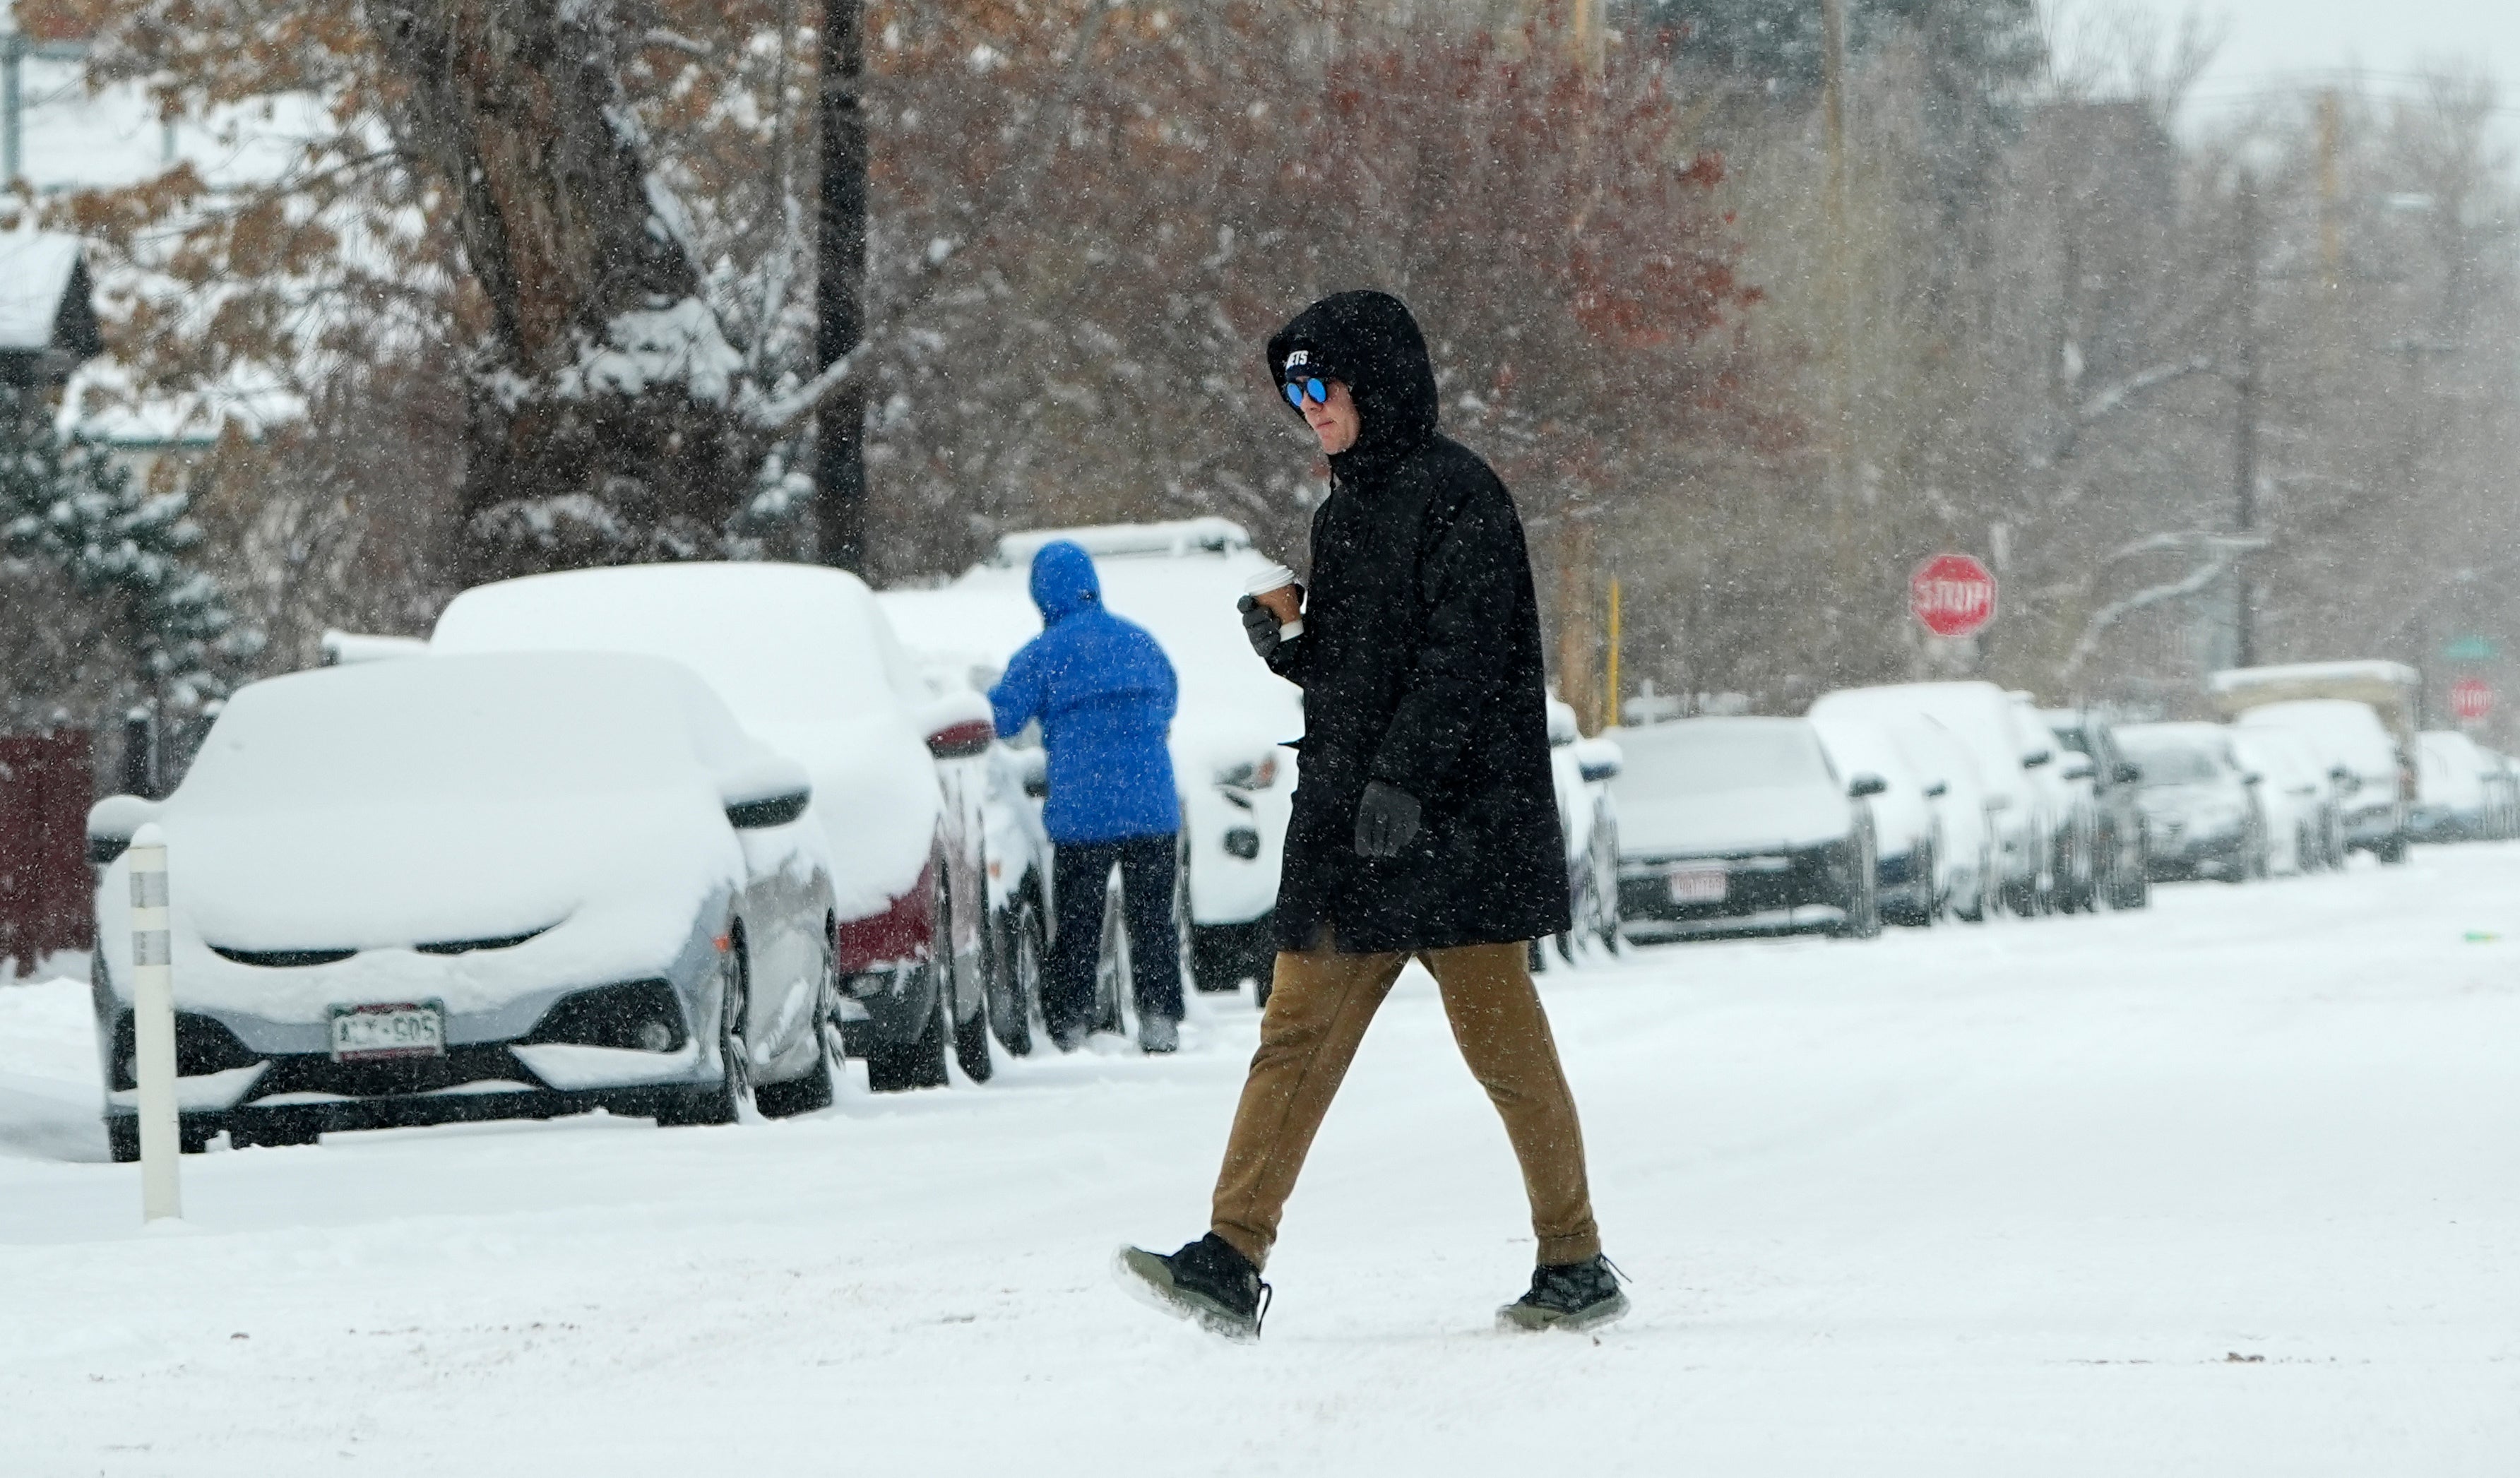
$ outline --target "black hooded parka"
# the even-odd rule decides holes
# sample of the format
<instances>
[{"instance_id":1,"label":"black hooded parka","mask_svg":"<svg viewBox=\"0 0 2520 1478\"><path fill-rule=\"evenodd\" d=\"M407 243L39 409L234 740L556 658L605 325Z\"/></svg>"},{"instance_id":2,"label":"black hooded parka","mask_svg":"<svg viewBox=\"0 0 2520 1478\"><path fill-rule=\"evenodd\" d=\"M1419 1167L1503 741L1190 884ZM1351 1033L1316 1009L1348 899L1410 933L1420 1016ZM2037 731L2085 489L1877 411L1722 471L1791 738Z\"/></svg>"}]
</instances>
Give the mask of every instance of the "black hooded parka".
<instances>
[{"instance_id":1,"label":"black hooded parka","mask_svg":"<svg viewBox=\"0 0 2520 1478\"><path fill-rule=\"evenodd\" d=\"M1329 459L1336 484L1314 517L1303 634L1281 647L1272 666L1303 689L1307 725L1276 915L1282 949L1319 948L1326 927L1343 952L1412 951L1535 939L1570 928L1568 874L1551 767L1541 626L1522 524L1508 489L1480 457L1438 432L1438 393L1424 337L1404 304L1387 293L1353 291L1317 301L1269 340L1272 383L1283 383L1290 355L1305 371L1347 383L1363 423L1356 444ZM1354 849L1358 803L1369 780L1384 780L1422 803L1421 829L1397 857L1369 860Z\"/></svg>"}]
</instances>

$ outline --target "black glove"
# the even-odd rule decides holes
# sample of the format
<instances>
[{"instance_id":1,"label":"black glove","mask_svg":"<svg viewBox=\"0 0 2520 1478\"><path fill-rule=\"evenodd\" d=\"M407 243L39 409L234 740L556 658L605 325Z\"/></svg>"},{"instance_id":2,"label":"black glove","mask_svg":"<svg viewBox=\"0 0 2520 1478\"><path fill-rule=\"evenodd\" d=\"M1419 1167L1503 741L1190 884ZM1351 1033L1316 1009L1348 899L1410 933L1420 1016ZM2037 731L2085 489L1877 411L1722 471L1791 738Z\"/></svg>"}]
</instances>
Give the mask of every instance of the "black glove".
<instances>
[{"instance_id":1,"label":"black glove","mask_svg":"<svg viewBox=\"0 0 2520 1478\"><path fill-rule=\"evenodd\" d=\"M1265 661L1274 657L1282 642L1279 622L1275 614L1250 595L1243 595L1238 604L1246 637L1254 649Z\"/></svg>"},{"instance_id":2,"label":"black glove","mask_svg":"<svg viewBox=\"0 0 2520 1478\"><path fill-rule=\"evenodd\" d=\"M1383 781L1371 781L1364 793L1358 811L1355 845L1359 854L1369 858L1389 858L1397 855L1417 835L1420 825L1421 804L1416 797Z\"/></svg>"}]
</instances>

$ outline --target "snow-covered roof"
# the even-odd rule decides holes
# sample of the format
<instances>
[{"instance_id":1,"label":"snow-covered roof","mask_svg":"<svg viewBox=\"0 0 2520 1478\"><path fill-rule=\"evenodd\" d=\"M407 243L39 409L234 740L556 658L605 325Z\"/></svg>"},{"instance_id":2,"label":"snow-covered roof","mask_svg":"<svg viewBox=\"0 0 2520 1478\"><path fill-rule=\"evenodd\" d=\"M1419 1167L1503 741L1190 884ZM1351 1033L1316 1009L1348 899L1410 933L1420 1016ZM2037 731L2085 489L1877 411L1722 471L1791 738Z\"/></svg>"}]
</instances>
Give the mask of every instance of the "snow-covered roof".
<instances>
[{"instance_id":1,"label":"snow-covered roof","mask_svg":"<svg viewBox=\"0 0 2520 1478\"><path fill-rule=\"evenodd\" d=\"M2210 691L2218 694L2232 694L2267 688L2290 687L2309 684L2374 685L2386 688L2412 690L2421 682L2414 669L2403 663L2378 659L2268 665L2213 672L2209 680Z\"/></svg>"},{"instance_id":2,"label":"snow-covered roof","mask_svg":"<svg viewBox=\"0 0 2520 1478\"><path fill-rule=\"evenodd\" d=\"M1064 540L1077 543L1098 559L1124 556L1178 556L1197 552L1221 553L1251 548L1250 536L1240 525L1222 517L1204 516L1182 520L1022 531L1002 536L991 563L999 567L1027 567L1034 554L1048 543Z\"/></svg>"},{"instance_id":3,"label":"snow-covered roof","mask_svg":"<svg viewBox=\"0 0 2520 1478\"><path fill-rule=\"evenodd\" d=\"M66 313L64 306L73 298L72 285L85 281L80 269L82 246L77 238L64 234L23 228L0 233L0 352L38 354L57 346L75 351L77 343L61 342L66 317L73 338L85 337L87 354L95 353L93 313L83 301Z\"/></svg>"}]
</instances>

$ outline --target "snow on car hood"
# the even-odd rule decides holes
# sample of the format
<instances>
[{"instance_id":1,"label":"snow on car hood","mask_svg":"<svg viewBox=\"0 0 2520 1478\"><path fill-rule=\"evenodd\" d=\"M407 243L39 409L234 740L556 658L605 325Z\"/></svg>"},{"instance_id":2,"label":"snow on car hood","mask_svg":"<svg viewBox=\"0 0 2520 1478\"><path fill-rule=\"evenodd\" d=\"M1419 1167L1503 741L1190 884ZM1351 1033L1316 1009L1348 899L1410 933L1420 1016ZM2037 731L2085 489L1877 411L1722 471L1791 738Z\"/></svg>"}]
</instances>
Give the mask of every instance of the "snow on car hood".
<instances>
[{"instance_id":1,"label":"snow on car hood","mask_svg":"<svg viewBox=\"0 0 2520 1478\"><path fill-rule=\"evenodd\" d=\"M1852 824L1849 802L1828 790L1814 786L1785 786L1660 796L1627 789L1619 794L1620 846L1623 853L1659 855L1739 851L1760 848L1799 848L1845 837Z\"/></svg>"},{"instance_id":2,"label":"snow on car hood","mask_svg":"<svg viewBox=\"0 0 2520 1478\"><path fill-rule=\"evenodd\" d=\"M744 859L714 799L695 791L577 795L497 808L385 800L363 807L188 814L170 807L160 823L169 848L177 1000L182 1006L242 1010L273 1020L321 1020L335 1003L411 995L440 999L457 1011L497 1005L526 985L592 984L654 974L670 963L691 937L698 909L730 896L743 878ZM127 876L119 860L101 884L100 926L118 988L128 991ZM357 950L358 956L335 963L278 968L237 963L212 949L253 952ZM415 946L511 938L547 929L519 946L451 955L419 954Z\"/></svg>"}]
</instances>

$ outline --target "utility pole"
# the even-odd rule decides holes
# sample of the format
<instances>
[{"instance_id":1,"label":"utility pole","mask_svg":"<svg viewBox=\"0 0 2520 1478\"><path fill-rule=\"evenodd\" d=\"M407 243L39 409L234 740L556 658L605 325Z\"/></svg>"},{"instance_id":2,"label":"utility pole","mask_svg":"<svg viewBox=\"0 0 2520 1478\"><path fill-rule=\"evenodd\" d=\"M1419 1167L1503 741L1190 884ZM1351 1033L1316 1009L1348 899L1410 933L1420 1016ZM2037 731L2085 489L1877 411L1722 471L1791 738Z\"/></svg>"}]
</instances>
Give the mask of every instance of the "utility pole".
<instances>
[{"instance_id":1,"label":"utility pole","mask_svg":"<svg viewBox=\"0 0 2520 1478\"><path fill-rule=\"evenodd\" d=\"M1839 550L1843 556L1854 517L1854 332L1855 314L1846 133L1846 31L1844 0L1821 0L1823 53L1823 123L1826 157L1825 207L1828 219L1830 298L1835 334L1828 478Z\"/></svg>"},{"instance_id":2,"label":"utility pole","mask_svg":"<svg viewBox=\"0 0 2520 1478\"><path fill-rule=\"evenodd\" d=\"M2243 535L2253 532L2257 523L2258 433L2262 390L2257 325L2261 217L2258 185L2253 173L2244 170L2239 178L2236 314L2237 400L2234 451L2234 510L2236 530ZM2255 666L2252 585L2243 561L2233 566L2234 602L2234 666Z\"/></svg>"},{"instance_id":3,"label":"utility pole","mask_svg":"<svg viewBox=\"0 0 2520 1478\"><path fill-rule=\"evenodd\" d=\"M819 39L820 188L817 246L818 366L830 366L858 347L865 334L868 143L860 93L864 64L862 0L824 0ZM866 397L861 375L831 396L819 412L816 468L820 556L825 563L863 574L866 566L867 531L864 440Z\"/></svg>"}]
</instances>

